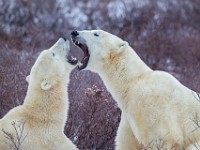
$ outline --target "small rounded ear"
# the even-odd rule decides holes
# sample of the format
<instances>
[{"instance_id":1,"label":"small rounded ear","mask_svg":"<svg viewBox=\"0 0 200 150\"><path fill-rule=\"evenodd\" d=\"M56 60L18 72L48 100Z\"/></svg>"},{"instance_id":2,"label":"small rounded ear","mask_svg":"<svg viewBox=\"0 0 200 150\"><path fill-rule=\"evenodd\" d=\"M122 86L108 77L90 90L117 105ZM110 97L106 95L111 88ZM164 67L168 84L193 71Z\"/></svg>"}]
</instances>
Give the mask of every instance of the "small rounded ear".
<instances>
[{"instance_id":1,"label":"small rounded ear","mask_svg":"<svg viewBox=\"0 0 200 150\"><path fill-rule=\"evenodd\" d=\"M26 82L30 83L29 82L29 80L30 76L29 74L26 78Z\"/></svg>"},{"instance_id":2,"label":"small rounded ear","mask_svg":"<svg viewBox=\"0 0 200 150\"><path fill-rule=\"evenodd\" d=\"M123 41L124 42L119 45L119 50L120 52L127 48L129 44L127 43L129 42Z\"/></svg>"},{"instance_id":3,"label":"small rounded ear","mask_svg":"<svg viewBox=\"0 0 200 150\"><path fill-rule=\"evenodd\" d=\"M42 81L41 84L41 88L44 90L48 90L52 87L52 83L48 80L46 79Z\"/></svg>"}]
</instances>

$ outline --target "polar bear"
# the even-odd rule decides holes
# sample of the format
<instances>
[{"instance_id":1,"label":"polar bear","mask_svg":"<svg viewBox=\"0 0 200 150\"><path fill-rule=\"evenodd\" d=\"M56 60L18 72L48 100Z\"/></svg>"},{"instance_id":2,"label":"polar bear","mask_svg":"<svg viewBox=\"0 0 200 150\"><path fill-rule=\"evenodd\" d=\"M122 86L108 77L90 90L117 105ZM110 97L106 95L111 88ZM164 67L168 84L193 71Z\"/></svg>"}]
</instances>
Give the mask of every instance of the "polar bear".
<instances>
[{"instance_id":1,"label":"polar bear","mask_svg":"<svg viewBox=\"0 0 200 150\"><path fill-rule=\"evenodd\" d=\"M129 44L118 37L102 30L85 30L83 31L73 31L71 34L72 42L83 50L84 56L79 65L80 70L86 68L99 74L107 88L115 99L122 112L120 124L117 132L116 143L116 149L119 150L147 149L185 149L197 142L200 142L200 95L184 86L180 82L167 72L161 71L155 71L149 68L129 45Z\"/></svg>"},{"instance_id":2,"label":"polar bear","mask_svg":"<svg viewBox=\"0 0 200 150\"><path fill-rule=\"evenodd\" d=\"M0 150L67 150L77 150L76 146L65 136L64 131L64 127L66 122L68 109L69 106L68 101L67 85L69 81L69 76L70 72L74 67L68 63L66 57L69 51L69 41L67 41L62 38L60 38L52 47L47 50L42 51L32 68L30 74L27 78L27 80L29 83L27 93L23 105L14 108L7 113L0 121Z\"/></svg>"}]
</instances>

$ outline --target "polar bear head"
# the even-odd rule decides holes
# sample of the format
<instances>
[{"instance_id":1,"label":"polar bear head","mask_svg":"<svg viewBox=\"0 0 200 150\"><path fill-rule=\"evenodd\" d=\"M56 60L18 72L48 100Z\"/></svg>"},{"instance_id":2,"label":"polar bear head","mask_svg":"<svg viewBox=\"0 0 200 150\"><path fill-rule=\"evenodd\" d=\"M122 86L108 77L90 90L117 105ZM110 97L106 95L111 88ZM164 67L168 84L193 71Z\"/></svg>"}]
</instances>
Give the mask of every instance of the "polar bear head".
<instances>
[{"instance_id":1,"label":"polar bear head","mask_svg":"<svg viewBox=\"0 0 200 150\"><path fill-rule=\"evenodd\" d=\"M30 74L26 79L28 83L29 81L29 86L34 87L34 88L44 90L48 90L55 87L55 86L59 86L62 82L66 86L67 79L69 75L70 71L74 68L67 62L67 56L69 52L69 41L67 41L62 38L60 38L53 46L48 49L41 52L31 70Z\"/></svg>"},{"instance_id":2,"label":"polar bear head","mask_svg":"<svg viewBox=\"0 0 200 150\"><path fill-rule=\"evenodd\" d=\"M98 67L97 66L97 61L100 66L101 64L99 63L103 63L104 58L106 58L110 56L108 55L115 53L115 54L120 53L128 46L128 42L124 41L118 37L102 30L86 30L82 31L75 31L71 32L71 34L72 42L77 46L83 50L84 56L79 65L79 70L83 69L87 67L88 69L93 70Z\"/></svg>"}]
</instances>

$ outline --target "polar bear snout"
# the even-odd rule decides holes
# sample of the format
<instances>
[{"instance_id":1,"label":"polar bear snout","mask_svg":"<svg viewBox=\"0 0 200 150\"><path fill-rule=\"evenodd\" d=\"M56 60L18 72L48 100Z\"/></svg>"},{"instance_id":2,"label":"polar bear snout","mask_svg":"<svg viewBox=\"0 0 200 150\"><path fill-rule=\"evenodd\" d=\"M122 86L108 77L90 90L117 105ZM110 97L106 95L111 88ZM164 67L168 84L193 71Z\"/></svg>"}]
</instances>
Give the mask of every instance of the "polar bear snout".
<instances>
[{"instance_id":1,"label":"polar bear snout","mask_svg":"<svg viewBox=\"0 0 200 150\"><path fill-rule=\"evenodd\" d=\"M55 46L63 46L67 48L68 46L68 40L67 42L66 38L60 37L62 38L59 38L57 42L56 41ZM53 45L53 47L54 47L54 46ZM68 47L68 49L69 49L69 48Z\"/></svg>"},{"instance_id":2,"label":"polar bear snout","mask_svg":"<svg viewBox=\"0 0 200 150\"><path fill-rule=\"evenodd\" d=\"M68 55L70 49L69 42L69 41L64 38L59 38L57 42L50 48L50 51L52 51L53 55L54 56L60 55L58 56L63 57L64 55L65 59Z\"/></svg>"},{"instance_id":3,"label":"polar bear snout","mask_svg":"<svg viewBox=\"0 0 200 150\"><path fill-rule=\"evenodd\" d=\"M78 36L79 35L78 31L74 30L76 31L72 31L71 34L71 36Z\"/></svg>"},{"instance_id":4,"label":"polar bear snout","mask_svg":"<svg viewBox=\"0 0 200 150\"><path fill-rule=\"evenodd\" d=\"M65 41L66 41L66 38L64 37L61 38Z\"/></svg>"},{"instance_id":5,"label":"polar bear snout","mask_svg":"<svg viewBox=\"0 0 200 150\"><path fill-rule=\"evenodd\" d=\"M90 57L90 55L87 44L86 43L86 39L84 37L80 36L79 32L77 31L72 31L71 34L71 38L74 45L78 47L83 51L84 55L81 61L79 62L78 69L81 70L87 67L88 62Z\"/></svg>"}]
</instances>

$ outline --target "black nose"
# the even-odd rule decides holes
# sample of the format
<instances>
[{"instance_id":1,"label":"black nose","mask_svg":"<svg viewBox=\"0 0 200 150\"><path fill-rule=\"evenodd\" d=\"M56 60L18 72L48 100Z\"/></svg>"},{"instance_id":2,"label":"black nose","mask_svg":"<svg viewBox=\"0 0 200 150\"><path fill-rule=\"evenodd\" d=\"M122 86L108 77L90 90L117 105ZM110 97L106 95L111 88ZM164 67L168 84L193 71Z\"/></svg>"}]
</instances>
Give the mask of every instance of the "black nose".
<instances>
[{"instance_id":1,"label":"black nose","mask_svg":"<svg viewBox=\"0 0 200 150\"><path fill-rule=\"evenodd\" d=\"M78 36L80 34L76 31L72 31L71 34L73 36Z\"/></svg>"},{"instance_id":2,"label":"black nose","mask_svg":"<svg viewBox=\"0 0 200 150\"><path fill-rule=\"evenodd\" d=\"M63 38L66 42L66 38L63 37Z\"/></svg>"}]
</instances>

